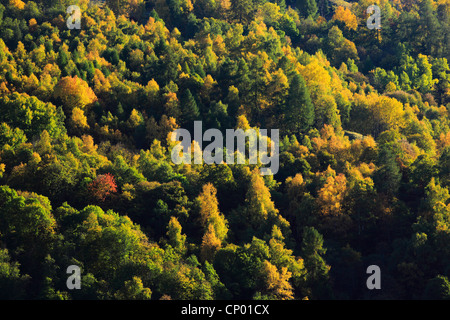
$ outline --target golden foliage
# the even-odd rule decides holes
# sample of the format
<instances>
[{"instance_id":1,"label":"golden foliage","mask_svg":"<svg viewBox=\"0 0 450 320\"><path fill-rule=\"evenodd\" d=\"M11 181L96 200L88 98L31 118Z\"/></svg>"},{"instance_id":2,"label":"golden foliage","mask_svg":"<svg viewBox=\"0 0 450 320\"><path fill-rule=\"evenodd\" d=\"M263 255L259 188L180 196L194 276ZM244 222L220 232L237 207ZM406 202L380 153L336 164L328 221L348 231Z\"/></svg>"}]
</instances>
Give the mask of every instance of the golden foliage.
<instances>
[{"instance_id":1,"label":"golden foliage","mask_svg":"<svg viewBox=\"0 0 450 320\"><path fill-rule=\"evenodd\" d=\"M78 76L72 77L68 76L60 79L54 90L54 97L60 99L63 103L67 110L71 110L76 107L83 109L88 105L96 101L97 98L94 92L85 81L77 77Z\"/></svg>"},{"instance_id":2,"label":"golden foliage","mask_svg":"<svg viewBox=\"0 0 450 320\"><path fill-rule=\"evenodd\" d=\"M223 216L219 211L218 202L216 197L217 189L210 183L208 183L203 186L202 191L197 198L199 204L200 210L200 221L204 228L210 228L212 225L214 229L214 234L221 241L225 239L228 231L227 222Z\"/></svg>"},{"instance_id":3,"label":"golden foliage","mask_svg":"<svg viewBox=\"0 0 450 320\"><path fill-rule=\"evenodd\" d=\"M23 10L25 7L25 3L23 1L19 0L9 0L9 5L10 5L20 10Z\"/></svg>"},{"instance_id":4,"label":"golden foliage","mask_svg":"<svg viewBox=\"0 0 450 320\"><path fill-rule=\"evenodd\" d=\"M85 129L89 128L89 126L87 122L87 118L84 114L84 111L81 109L77 107L75 107L72 111L71 122L73 126L77 129Z\"/></svg>"},{"instance_id":5,"label":"golden foliage","mask_svg":"<svg viewBox=\"0 0 450 320\"><path fill-rule=\"evenodd\" d=\"M357 29L358 24L356 16L347 8L346 7L338 6L331 20L335 20L340 21L344 23L347 29L356 31Z\"/></svg>"},{"instance_id":6,"label":"golden foliage","mask_svg":"<svg viewBox=\"0 0 450 320\"><path fill-rule=\"evenodd\" d=\"M212 261L214 257L216 252L221 248L221 241L216 235L216 233L213 225L209 224L207 230L202 239L200 254L203 261Z\"/></svg>"},{"instance_id":7,"label":"golden foliage","mask_svg":"<svg viewBox=\"0 0 450 320\"><path fill-rule=\"evenodd\" d=\"M289 283L292 273L288 271L286 267L282 267L280 272L276 269L278 268L269 262L266 259L263 263L263 272L265 280L266 290L268 294L276 299L281 300L289 300L293 299L294 295L292 285Z\"/></svg>"}]
</instances>

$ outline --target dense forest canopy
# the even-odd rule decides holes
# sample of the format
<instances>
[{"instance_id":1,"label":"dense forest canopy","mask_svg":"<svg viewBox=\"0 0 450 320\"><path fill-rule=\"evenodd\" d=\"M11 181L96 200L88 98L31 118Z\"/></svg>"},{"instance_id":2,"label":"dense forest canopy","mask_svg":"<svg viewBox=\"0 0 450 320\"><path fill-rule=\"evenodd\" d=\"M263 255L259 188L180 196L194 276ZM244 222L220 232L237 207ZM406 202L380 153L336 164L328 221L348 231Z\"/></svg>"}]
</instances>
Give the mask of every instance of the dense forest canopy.
<instances>
[{"instance_id":1,"label":"dense forest canopy","mask_svg":"<svg viewBox=\"0 0 450 320\"><path fill-rule=\"evenodd\" d=\"M1 299L450 299L450 17L450 0L147 0L47 0L0 0L0 289ZM192 130L195 120L202 121L204 129L278 129L280 133L279 153L280 167L276 175L260 175L261 164L173 164L170 154L174 144L168 136L177 128ZM382 290L368 290L366 269L370 264L381 267ZM68 265L81 267L81 290L70 290L66 285ZM366 9L374 3L381 9L381 29L368 29ZM81 10L81 29L69 29L67 7L76 3Z\"/></svg>"}]
</instances>

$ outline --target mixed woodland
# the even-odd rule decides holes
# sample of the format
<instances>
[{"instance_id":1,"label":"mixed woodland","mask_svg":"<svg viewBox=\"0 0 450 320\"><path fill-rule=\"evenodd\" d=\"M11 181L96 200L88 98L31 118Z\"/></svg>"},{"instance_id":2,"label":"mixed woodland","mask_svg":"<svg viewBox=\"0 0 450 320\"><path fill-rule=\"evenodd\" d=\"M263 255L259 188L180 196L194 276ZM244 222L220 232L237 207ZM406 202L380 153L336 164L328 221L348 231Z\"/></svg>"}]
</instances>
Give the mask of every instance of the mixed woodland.
<instances>
[{"instance_id":1,"label":"mixed woodland","mask_svg":"<svg viewBox=\"0 0 450 320\"><path fill-rule=\"evenodd\" d=\"M0 0L0 299L277 299L450 299L450 0L444 0L108 0L104 1L72 0ZM192 129L198 119L205 129L279 129L279 169L275 175L260 175L261 164L173 164L171 133L178 128ZM366 268L371 265L380 266L382 289L368 290ZM66 284L70 264L81 267L81 290L69 290ZM76 3L81 9L81 29L69 29L67 7ZM381 29L369 29L367 8L374 3L381 8Z\"/></svg>"}]
</instances>

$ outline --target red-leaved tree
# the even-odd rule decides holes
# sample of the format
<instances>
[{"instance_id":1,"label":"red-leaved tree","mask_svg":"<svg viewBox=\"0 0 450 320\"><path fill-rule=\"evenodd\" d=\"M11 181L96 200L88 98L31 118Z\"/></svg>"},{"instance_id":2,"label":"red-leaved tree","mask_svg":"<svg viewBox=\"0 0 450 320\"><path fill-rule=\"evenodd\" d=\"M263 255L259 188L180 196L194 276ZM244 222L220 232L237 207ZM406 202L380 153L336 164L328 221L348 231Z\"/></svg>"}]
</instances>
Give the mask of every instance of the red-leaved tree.
<instances>
[{"instance_id":1,"label":"red-leaved tree","mask_svg":"<svg viewBox=\"0 0 450 320\"><path fill-rule=\"evenodd\" d=\"M114 176L109 173L105 173L107 174L98 175L95 180L94 180L89 184L88 189L91 195L95 197L98 201L105 201L107 197L113 193L117 192L117 187Z\"/></svg>"}]
</instances>

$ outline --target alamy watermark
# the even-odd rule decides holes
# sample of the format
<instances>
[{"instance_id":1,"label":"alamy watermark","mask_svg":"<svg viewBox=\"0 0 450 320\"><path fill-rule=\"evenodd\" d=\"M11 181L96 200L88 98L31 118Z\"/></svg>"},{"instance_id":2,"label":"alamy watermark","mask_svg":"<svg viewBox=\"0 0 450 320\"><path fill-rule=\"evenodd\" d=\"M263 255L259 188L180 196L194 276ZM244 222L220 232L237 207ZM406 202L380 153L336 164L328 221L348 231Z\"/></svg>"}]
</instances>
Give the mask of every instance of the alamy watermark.
<instances>
[{"instance_id":1,"label":"alamy watermark","mask_svg":"<svg viewBox=\"0 0 450 320\"><path fill-rule=\"evenodd\" d=\"M373 4L366 9L366 13L371 14L368 18L366 23L368 28L372 30L375 29L381 29L381 8L377 5ZM81 10L79 6L75 5L71 5L67 8L66 13L70 15L66 23L67 27L71 30L76 29L81 29Z\"/></svg>"},{"instance_id":2,"label":"alamy watermark","mask_svg":"<svg viewBox=\"0 0 450 320\"><path fill-rule=\"evenodd\" d=\"M367 20L367 25L368 29L372 30L375 29L381 29L381 10L379 6L375 5L372 5L367 8L366 13L370 14L373 12L374 12Z\"/></svg>"},{"instance_id":3,"label":"alamy watermark","mask_svg":"<svg viewBox=\"0 0 450 320\"><path fill-rule=\"evenodd\" d=\"M73 29L81 29L81 10L79 6L75 5L71 5L67 8L66 12L67 14L71 14L67 20L66 24L68 28L68 29L72 30Z\"/></svg>"},{"instance_id":4,"label":"alamy watermark","mask_svg":"<svg viewBox=\"0 0 450 320\"><path fill-rule=\"evenodd\" d=\"M377 289L381 289L381 270L379 266L377 265L369 265L366 271L367 274L372 274L367 278L366 285L369 290Z\"/></svg>"},{"instance_id":5,"label":"alamy watermark","mask_svg":"<svg viewBox=\"0 0 450 320\"><path fill-rule=\"evenodd\" d=\"M75 265L69 265L66 271L67 274L71 274L68 278L66 282L66 285L69 290L77 289L81 289L81 271L79 266Z\"/></svg>"},{"instance_id":6,"label":"alamy watermark","mask_svg":"<svg viewBox=\"0 0 450 320\"><path fill-rule=\"evenodd\" d=\"M194 143L192 140L190 132L185 129L177 129L171 133L171 140L174 142L180 142L173 147L171 154L172 161L176 164L200 164L204 163L209 164L219 164L224 163L224 152L226 164L246 164L246 149L248 152L248 164L257 164L268 165L268 167L261 167L260 170L261 175L272 175L277 173L279 168L279 129L270 129L270 139L267 134L268 129L249 129L245 130L241 129L226 129L225 134L225 153L224 148L223 133L218 129L208 129L203 134L202 121L194 121ZM203 141L212 142L203 148Z\"/></svg>"}]
</instances>

